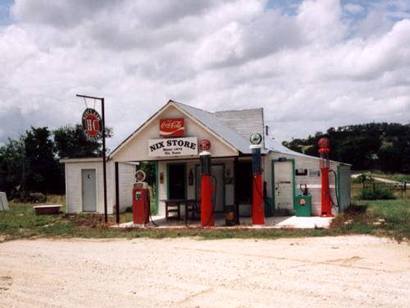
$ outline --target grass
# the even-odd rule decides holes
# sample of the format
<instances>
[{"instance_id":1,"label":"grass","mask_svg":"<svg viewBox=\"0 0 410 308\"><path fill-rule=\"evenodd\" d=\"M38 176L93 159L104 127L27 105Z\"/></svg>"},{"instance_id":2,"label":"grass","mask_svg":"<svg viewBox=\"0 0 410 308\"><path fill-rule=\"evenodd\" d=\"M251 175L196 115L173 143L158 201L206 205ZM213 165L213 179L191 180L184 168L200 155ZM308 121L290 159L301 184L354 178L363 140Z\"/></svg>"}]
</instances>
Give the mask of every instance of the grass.
<instances>
[{"instance_id":1,"label":"grass","mask_svg":"<svg viewBox=\"0 0 410 308\"><path fill-rule=\"evenodd\" d=\"M338 215L332 223L331 228L342 233L353 233L379 235L391 237L397 239L398 241L410 239L410 199L399 199L397 200L384 200L358 201L348 209L345 213Z\"/></svg>"},{"instance_id":2,"label":"grass","mask_svg":"<svg viewBox=\"0 0 410 308\"><path fill-rule=\"evenodd\" d=\"M54 215L35 215L31 204L11 203L9 212L0 212L0 240L9 240L25 238L39 238L44 237L71 238L75 237L84 238L138 238L142 237L159 238L194 237L204 239L250 238L255 239L269 239L320 236L331 236L351 234L369 234L381 236L387 236L397 239L398 241L410 239L410 200L380 200L378 201L358 201L349 210L335 218L331 225L330 229L290 229L203 229L193 228L177 229L157 229L153 228L145 229L119 229L111 228L103 223L103 216L87 214L71 215L66 214ZM131 213L123 213L120 221L131 221ZM114 217L110 217L110 224L114 223Z\"/></svg>"},{"instance_id":3,"label":"grass","mask_svg":"<svg viewBox=\"0 0 410 308\"><path fill-rule=\"evenodd\" d=\"M369 176L377 177L387 179L393 180L401 182L406 182L410 183L410 176L409 174L391 173L385 173L381 171L373 170L375 171L358 171L357 173L365 174ZM356 178L352 180L355 183L360 183L360 179Z\"/></svg>"}]
</instances>

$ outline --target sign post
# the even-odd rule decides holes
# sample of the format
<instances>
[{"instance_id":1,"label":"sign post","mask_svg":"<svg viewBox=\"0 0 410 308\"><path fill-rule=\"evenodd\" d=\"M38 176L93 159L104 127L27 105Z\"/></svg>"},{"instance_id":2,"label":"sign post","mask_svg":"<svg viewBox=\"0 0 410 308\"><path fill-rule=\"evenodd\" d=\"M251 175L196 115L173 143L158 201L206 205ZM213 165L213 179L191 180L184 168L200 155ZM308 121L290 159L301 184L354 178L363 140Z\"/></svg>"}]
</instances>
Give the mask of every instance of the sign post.
<instances>
[{"instance_id":1,"label":"sign post","mask_svg":"<svg viewBox=\"0 0 410 308\"><path fill-rule=\"evenodd\" d=\"M104 208L104 220L106 224L108 222L107 207L107 185L106 162L106 145L105 120L105 109L104 98L77 94L76 96L87 99L99 100L101 103L101 117L100 121L101 123L101 127L97 127L98 120L99 116L95 110L87 108L83 115L83 126L84 124L84 116L86 116L85 123L85 127L84 127L86 135L92 138L98 138L99 134L98 133L99 130L101 132L102 140L102 147L103 169L103 174ZM86 113L88 109L90 112Z\"/></svg>"}]
</instances>

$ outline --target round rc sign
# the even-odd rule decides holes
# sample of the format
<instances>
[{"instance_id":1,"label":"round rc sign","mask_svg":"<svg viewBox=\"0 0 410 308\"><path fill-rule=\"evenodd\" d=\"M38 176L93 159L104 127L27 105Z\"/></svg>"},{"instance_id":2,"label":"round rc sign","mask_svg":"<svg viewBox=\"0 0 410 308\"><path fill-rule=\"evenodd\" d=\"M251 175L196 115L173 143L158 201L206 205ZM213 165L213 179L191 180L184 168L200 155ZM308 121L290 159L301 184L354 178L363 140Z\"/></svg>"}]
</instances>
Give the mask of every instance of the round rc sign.
<instances>
[{"instance_id":1,"label":"round rc sign","mask_svg":"<svg viewBox=\"0 0 410 308\"><path fill-rule=\"evenodd\" d=\"M82 116L82 125L86 136L91 139L95 139L99 138L102 134L102 131L101 118L97 111L93 109L89 108L87 108L84 112Z\"/></svg>"}]
</instances>

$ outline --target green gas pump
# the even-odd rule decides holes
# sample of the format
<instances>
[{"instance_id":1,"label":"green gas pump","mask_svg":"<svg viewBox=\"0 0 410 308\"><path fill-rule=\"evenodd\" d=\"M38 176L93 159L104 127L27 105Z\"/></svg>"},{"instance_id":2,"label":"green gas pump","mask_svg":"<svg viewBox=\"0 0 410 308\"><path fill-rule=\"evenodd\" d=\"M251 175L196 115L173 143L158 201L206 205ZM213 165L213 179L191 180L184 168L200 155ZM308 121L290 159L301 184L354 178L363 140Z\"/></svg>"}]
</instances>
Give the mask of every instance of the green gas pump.
<instances>
[{"instance_id":1,"label":"green gas pump","mask_svg":"<svg viewBox=\"0 0 410 308\"><path fill-rule=\"evenodd\" d=\"M308 191L306 183L304 188L300 187L301 192L302 193L295 196L295 201L294 205L295 215L298 217L308 217L312 215L312 196Z\"/></svg>"}]
</instances>

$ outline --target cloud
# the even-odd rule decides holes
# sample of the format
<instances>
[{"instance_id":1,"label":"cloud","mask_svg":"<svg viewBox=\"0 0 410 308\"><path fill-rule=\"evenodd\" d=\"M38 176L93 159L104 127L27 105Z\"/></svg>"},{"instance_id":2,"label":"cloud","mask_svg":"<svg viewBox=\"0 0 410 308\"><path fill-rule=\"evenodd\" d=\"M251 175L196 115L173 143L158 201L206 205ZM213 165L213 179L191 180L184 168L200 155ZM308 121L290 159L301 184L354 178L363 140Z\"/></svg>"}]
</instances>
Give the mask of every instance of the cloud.
<instances>
[{"instance_id":1,"label":"cloud","mask_svg":"<svg viewBox=\"0 0 410 308\"><path fill-rule=\"evenodd\" d=\"M210 110L237 108L265 107L265 117L278 139L303 136L333 126L373 121L393 121L408 123L410 116L410 22L406 14L409 8L405 1L394 1L388 6L381 2L358 6L335 0L305 1L293 5L292 12L266 1L251 0L207 1L186 0L142 1L126 0L104 1L44 1L16 0L12 8L13 23L0 27L0 142L23 131L33 125L46 125L52 128L79 122L84 102L74 97L76 93L81 93L106 97L107 124L114 128L115 137L110 142L111 149L170 98Z\"/></svg>"}]
</instances>

